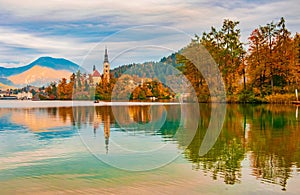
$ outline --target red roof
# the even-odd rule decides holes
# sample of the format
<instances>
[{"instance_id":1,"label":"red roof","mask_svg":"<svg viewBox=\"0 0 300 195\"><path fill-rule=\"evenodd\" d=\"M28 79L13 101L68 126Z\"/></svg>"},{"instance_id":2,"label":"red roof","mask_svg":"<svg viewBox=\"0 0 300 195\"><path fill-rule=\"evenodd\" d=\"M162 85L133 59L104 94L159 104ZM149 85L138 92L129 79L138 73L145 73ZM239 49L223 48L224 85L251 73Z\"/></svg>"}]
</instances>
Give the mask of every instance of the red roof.
<instances>
[{"instance_id":1,"label":"red roof","mask_svg":"<svg viewBox=\"0 0 300 195\"><path fill-rule=\"evenodd\" d=\"M95 70L92 75L92 77L101 77L101 74L96 70Z\"/></svg>"}]
</instances>

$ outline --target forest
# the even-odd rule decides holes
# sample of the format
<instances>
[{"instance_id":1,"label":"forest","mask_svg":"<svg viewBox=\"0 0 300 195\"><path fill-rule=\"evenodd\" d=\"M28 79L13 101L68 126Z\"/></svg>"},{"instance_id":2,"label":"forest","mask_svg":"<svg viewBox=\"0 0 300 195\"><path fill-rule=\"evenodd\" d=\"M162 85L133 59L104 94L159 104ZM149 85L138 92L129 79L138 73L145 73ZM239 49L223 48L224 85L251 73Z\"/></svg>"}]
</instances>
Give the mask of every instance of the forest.
<instances>
[{"instance_id":1,"label":"forest","mask_svg":"<svg viewBox=\"0 0 300 195\"><path fill-rule=\"evenodd\" d=\"M170 80L175 79L168 75L175 75L177 70L183 73L190 82L196 92L199 102L209 102L214 100L210 97L210 91L207 84L207 80L191 61L183 55L188 48L197 45L201 45L207 50L219 69L224 85L226 93L226 101L238 103L288 103L296 99L294 90L299 89L300 83L300 35L297 33L293 34L287 29L285 19L281 18L278 22L272 22L254 29L248 38L248 42L244 44L241 40L241 29L238 28L239 22L225 19L222 25L219 29L215 27L211 27L210 31L204 33L200 36L196 34L189 44L185 47L167 57L163 57L159 62L146 62L142 64L135 64L123 65L111 70L111 79L110 83L102 82L94 84L90 75L79 71L70 76L69 80L62 78L57 84L53 82L45 88L45 94L41 94L47 99L87 99L110 100L116 82L121 78L123 83L130 82L134 84L135 89L130 89L130 84L125 84L121 89L126 91L124 97L131 99L146 99L151 96L161 99L170 99L175 97L176 95L165 83ZM204 54L200 52L193 55L201 55ZM146 81L141 83L141 79Z\"/></svg>"},{"instance_id":2,"label":"forest","mask_svg":"<svg viewBox=\"0 0 300 195\"><path fill-rule=\"evenodd\" d=\"M281 18L277 23L272 22L254 29L248 39L248 43L243 43L240 41L241 31L238 27L239 21L224 20L223 24L220 30L212 27L210 32L204 32L201 37L196 35L193 42L202 44L209 52L217 64L221 72L224 83L225 83L227 102L257 102L282 103L296 99L295 94L295 89L299 89L300 75L300 38L297 32L293 37L291 32L286 27L285 19ZM184 67L188 68L190 64L186 63ZM186 74L191 74L186 70Z\"/></svg>"}]
</instances>

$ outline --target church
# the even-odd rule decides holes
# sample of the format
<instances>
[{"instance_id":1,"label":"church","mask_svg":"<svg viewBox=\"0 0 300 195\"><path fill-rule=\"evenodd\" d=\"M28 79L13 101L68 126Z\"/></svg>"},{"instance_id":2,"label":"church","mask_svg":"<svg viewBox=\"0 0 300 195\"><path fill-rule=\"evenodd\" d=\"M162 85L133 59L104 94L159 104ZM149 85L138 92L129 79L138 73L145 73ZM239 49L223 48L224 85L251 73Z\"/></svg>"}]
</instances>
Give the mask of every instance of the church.
<instances>
[{"instance_id":1,"label":"church","mask_svg":"<svg viewBox=\"0 0 300 195\"><path fill-rule=\"evenodd\" d=\"M103 75L100 74L98 70L97 70L95 65L94 64L93 71L93 72L91 76L92 76L94 86L95 85L101 83L102 81L106 81L108 84L110 81L110 64L108 59L108 55L107 48L105 48L104 60L103 65Z\"/></svg>"}]
</instances>

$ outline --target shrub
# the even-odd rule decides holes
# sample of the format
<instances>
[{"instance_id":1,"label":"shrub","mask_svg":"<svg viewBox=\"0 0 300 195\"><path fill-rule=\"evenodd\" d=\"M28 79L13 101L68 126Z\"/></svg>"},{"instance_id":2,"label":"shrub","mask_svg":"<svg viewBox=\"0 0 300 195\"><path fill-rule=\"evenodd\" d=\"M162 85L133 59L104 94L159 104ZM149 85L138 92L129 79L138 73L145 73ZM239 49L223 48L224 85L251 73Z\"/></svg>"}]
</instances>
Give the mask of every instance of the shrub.
<instances>
[{"instance_id":1,"label":"shrub","mask_svg":"<svg viewBox=\"0 0 300 195\"><path fill-rule=\"evenodd\" d=\"M270 95L265 97L267 102L270 103L283 104L287 104L291 103L291 102L296 100L296 98L294 94L277 94L273 95Z\"/></svg>"},{"instance_id":2,"label":"shrub","mask_svg":"<svg viewBox=\"0 0 300 195\"><path fill-rule=\"evenodd\" d=\"M238 95L238 102L241 103L258 103L256 98L255 97L254 92L249 90L242 90Z\"/></svg>"}]
</instances>

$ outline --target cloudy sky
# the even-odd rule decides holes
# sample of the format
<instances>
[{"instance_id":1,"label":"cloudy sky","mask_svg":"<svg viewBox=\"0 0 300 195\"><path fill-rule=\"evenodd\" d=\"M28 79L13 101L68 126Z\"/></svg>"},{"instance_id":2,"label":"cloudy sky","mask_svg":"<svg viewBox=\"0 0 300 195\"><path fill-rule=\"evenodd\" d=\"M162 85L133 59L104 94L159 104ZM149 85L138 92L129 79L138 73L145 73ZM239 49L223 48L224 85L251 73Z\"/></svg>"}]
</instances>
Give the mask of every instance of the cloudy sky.
<instances>
[{"instance_id":1,"label":"cloudy sky","mask_svg":"<svg viewBox=\"0 0 300 195\"><path fill-rule=\"evenodd\" d=\"M155 61L168 54L179 49L190 41L190 36L210 30L210 26L220 27L224 19L239 20L242 33L242 40L245 41L254 28L272 21L276 22L283 16L286 20L287 27L293 34L300 31L300 5L298 0L232 0L228 1L216 0L174 0L170 1L158 0L117 1L105 0L53 0L49 1L31 0L0 0L0 66L11 67L26 65L41 56L63 57L81 65L89 66L102 64L104 47L108 47L112 67L134 62Z\"/></svg>"}]
</instances>

